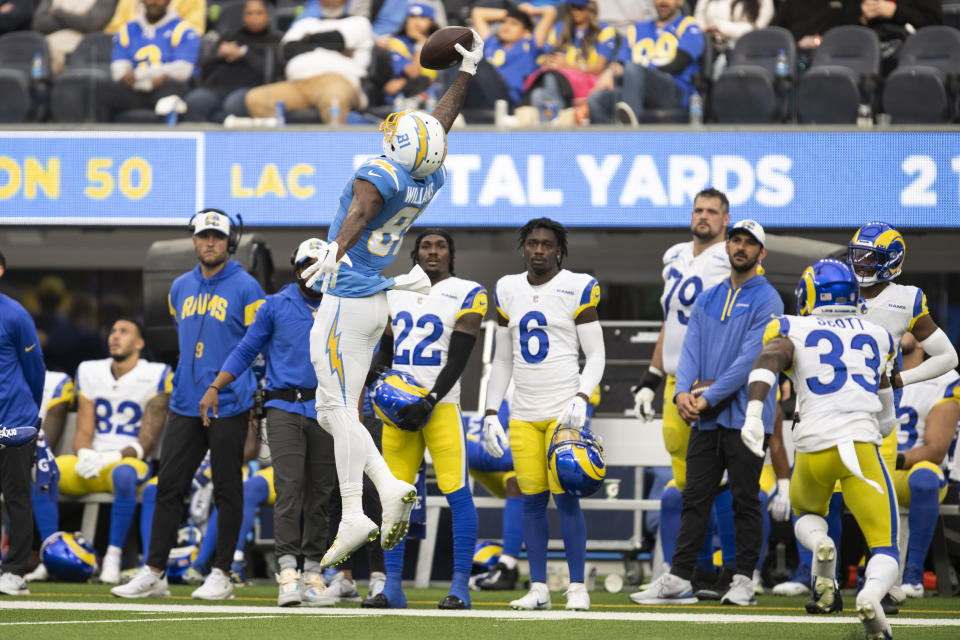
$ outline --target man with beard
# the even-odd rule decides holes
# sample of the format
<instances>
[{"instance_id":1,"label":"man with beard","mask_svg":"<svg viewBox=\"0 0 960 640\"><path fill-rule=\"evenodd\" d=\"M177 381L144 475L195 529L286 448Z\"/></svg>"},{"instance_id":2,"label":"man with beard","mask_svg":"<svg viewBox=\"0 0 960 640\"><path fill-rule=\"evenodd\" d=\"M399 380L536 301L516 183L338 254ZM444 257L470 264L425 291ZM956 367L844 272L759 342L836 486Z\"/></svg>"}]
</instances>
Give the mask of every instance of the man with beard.
<instances>
[{"instance_id":1,"label":"man with beard","mask_svg":"<svg viewBox=\"0 0 960 640\"><path fill-rule=\"evenodd\" d=\"M743 423L747 402L747 381L753 362L761 351L763 331L770 318L783 313L783 304L775 289L757 272L766 253L764 229L753 220L744 220L731 227L725 244L731 267L730 277L699 296L689 318L677 371L674 401L681 417L692 426L686 457L686 480L680 526L670 572L663 575L647 589L630 595L637 604L690 604L698 602L690 584L696 559L706 536L712 506L725 470L732 494L736 537L736 565L734 579L721 602L740 605L756 604L751 576L758 559L762 518L758 493L762 462L743 443L739 431ZM769 393L763 407L763 421L767 436L773 432L775 393Z\"/></svg>"},{"instance_id":2,"label":"man with beard","mask_svg":"<svg viewBox=\"0 0 960 640\"><path fill-rule=\"evenodd\" d=\"M164 570L180 524L183 502L188 493L195 472L209 448L215 503L219 512L217 551L208 580L192 594L199 599L221 599L232 597L229 573L242 518L242 460L256 380L249 368L227 387L220 390L218 415L206 425L199 412L200 399L233 349L239 343L265 297L258 282L238 262L228 259L240 240L231 231L231 220L220 210L208 209L197 214L190 223L199 265L174 280L167 299L177 330L180 356L176 369L165 427L159 471L157 495L147 562L129 583L111 589L114 596L132 598L170 595Z\"/></svg>"}]
</instances>

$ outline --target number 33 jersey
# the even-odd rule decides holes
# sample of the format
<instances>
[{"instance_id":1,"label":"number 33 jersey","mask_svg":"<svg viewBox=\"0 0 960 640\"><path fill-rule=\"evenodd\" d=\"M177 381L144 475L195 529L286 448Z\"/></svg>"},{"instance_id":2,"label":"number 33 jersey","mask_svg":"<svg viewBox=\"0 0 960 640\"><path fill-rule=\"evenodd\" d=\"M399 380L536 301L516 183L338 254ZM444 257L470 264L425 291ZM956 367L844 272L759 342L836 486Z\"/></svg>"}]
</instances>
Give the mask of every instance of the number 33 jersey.
<instances>
[{"instance_id":1,"label":"number 33 jersey","mask_svg":"<svg viewBox=\"0 0 960 640\"><path fill-rule=\"evenodd\" d=\"M579 341L574 320L586 309L597 306L600 299L600 289L597 280L588 274L576 273L561 269L557 275L546 283L536 286L529 283L526 273L504 276L496 283L495 300L498 313L508 324L512 339L514 392L511 404L511 418L531 422L557 418L579 388Z\"/></svg>"},{"instance_id":2,"label":"number 33 jersey","mask_svg":"<svg viewBox=\"0 0 960 640\"><path fill-rule=\"evenodd\" d=\"M660 300L664 315L663 368L665 373L675 376L689 319L697 298L703 292L719 283L730 274L730 262L725 250L725 243L719 242L707 248L697 256L693 256L693 241L673 245L663 256L663 271L664 289Z\"/></svg>"},{"instance_id":3,"label":"number 33 jersey","mask_svg":"<svg viewBox=\"0 0 960 640\"><path fill-rule=\"evenodd\" d=\"M793 364L786 370L797 393L797 410L802 418L794 428L793 437L797 451L812 452L824 450L843 442L871 442L879 445L881 441L876 415L882 408L878 393L880 377L896 351L892 336L882 327L853 315L832 318L820 316L782 316L771 321L765 330L764 343L778 336L788 337L794 345Z\"/></svg>"},{"instance_id":4,"label":"number 33 jersey","mask_svg":"<svg viewBox=\"0 0 960 640\"><path fill-rule=\"evenodd\" d=\"M484 287L475 282L453 277L449 277L432 286L429 296L407 291L389 290L387 296L394 342L393 367L411 374L419 382L428 389L432 388L440 372L447 360L450 341L456 322L465 314L477 313L484 317L488 304L487 293ZM460 392L459 379L448 393L438 401L459 404Z\"/></svg>"},{"instance_id":5,"label":"number 33 jersey","mask_svg":"<svg viewBox=\"0 0 960 640\"><path fill-rule=\"evenodd\" d=\"M142 418L147 401L158 393L170 393L172 389L172 372L167 364L139 360L134 368L119 378L115 378L111 369L112 358L82 362L77 369L76 384L77 392L91 401L94 405L95 430L93 440L93 448L98 451L119 450L137 441Z\"/></svg>"}]
</instances>

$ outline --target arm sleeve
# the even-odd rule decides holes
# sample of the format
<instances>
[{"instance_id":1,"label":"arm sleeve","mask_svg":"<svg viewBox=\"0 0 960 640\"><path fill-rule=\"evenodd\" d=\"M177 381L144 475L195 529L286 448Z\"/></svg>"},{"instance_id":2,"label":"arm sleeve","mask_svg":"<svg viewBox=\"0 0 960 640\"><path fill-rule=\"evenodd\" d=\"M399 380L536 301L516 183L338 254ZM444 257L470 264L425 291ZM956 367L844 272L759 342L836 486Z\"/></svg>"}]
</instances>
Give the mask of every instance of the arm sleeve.
<instances>
[{"instance_id":1,"label":"arm sleeve","mask_svg":"<svg viewBox=\"0 0 960 640\"><path fill-rule=\"evenodd\" d=\"M498 411L503 400L512 377L513 361L511 328L501 326L496 329L496 345L495 352L488 381L486 397L484 403L487 410Z\"/></svg>"},{"instance_id":2,"label":"arm sleeve","mask_svg":"<svg viewBox=\"0 0 960 640\"><path fill-rule=\"evenodd\" d=\"M597 387L601 381L605 365L605 349L602 331L599 321L575 325L580 345L585 355L585 363L580 375L580 387L578 391L589 397Z\"/></svg>"},{"instance_id":3,"label":"arm sleeve","mask_svg":"<svg viewBox=\"0 0 960 640\"><path fill-rule=\"evenodd\" d=\"M55 9L52 15L66 27L84 33L89 33L102 30L110 20L116 9L116 0L97 0L91 8L85 13L74 13L65 11L61 9Z\"/></svg>"},{"instance_id":4,"label":"arm sleeve","mask_svg":"<svg viewBox=\"0 0 960 640\"><path fill-rule=\"evenodd\" d=\"M780 316L783 312L783 307L778 294L774 292L762 301L754 313L751 324L741 343L740 353L727 369L723 372L703 395L712 408L729 396L736 392L746 384L754 362L762 349L764 333L772 317Z\"/></svg>"},{"instance_id":5,"label":"arm sleeve","mask_svg":"<svg viewBox=\"0 0 960 640\"><path fill-rule=\"evenodd\" d=\"M464 370L476 340L476 336L462 331L454 331L451 336L446 363L439 373L431 392L438 400L443 398L458 381Z\"/></svg>"},{"instance_id":6,"label":"arm sleeve","mask_svg":"<svg viewBox=\"0 0 960 640\"><path fill-rule=\"evenodd\" d=\"M45 371L45 367L42 353L35 327L28 313L24 312L17 318L17 350L22 371L39 410L42 402Z\"/></svg>"},{"instance_id":7,"label":"arm sleeve","mask_svg":"<svg viewBox=\"0 0 960 640\"><path fill-rule=\"evenodd\" d=\"M698 375L700 355L700 325L703 308L699 300L694 307L689 320L683 342L681 355L678 362L674 397L680 393L688 393Z\"/></svg>"},{"instance_id":8,"label":"arm sleeve","mask_svg":"<svg viewBox=\"0 0 960 640\"><path fill-rule=\"evenodd\" d=\"M920 343L926 353L929 357L917 366L900 372L901 380L904 386L925 380L934 378L956 367L958 363L958 355L952 343L942 329L937 328L937 330Z\"/></svg>"},{"instance_id":9,"label":"arm sleeve","mask_svg":"<svg viewBox=\"0 0 960 640\"><path fill-rule=\"evenodd\" d=\"M263 349L273 332L274 324L273 305L264 303L255 313L256 319L248 328L243 338L230 354L221 369L238 378L244 372Z\"/></svg>"}]
</instances>

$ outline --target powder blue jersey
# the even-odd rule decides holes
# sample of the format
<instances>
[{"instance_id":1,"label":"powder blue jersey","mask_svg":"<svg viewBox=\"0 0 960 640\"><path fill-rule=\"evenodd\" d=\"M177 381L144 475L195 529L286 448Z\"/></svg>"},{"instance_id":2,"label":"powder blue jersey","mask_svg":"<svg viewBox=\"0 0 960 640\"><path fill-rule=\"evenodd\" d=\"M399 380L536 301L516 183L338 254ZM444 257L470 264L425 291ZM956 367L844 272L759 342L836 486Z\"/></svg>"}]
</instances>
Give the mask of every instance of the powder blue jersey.
<instances>
[{"instance_id":1,"label":"powder blue jersey","mask_svg":"<svg viewBox=\"0 0 960 640\"><path fill-rule=\"evenodd\" d=\"M161 65L176 61L184 61L193 64L197 62L201 40L195 31L179 17L175 17L155 30L146 31L139 21L133 21L123 25L114 37L112 60L129 60L134 67Z\"/></svg>"},{"instance_id":2,"label":"powder blue jersey","mask_svg":"<svg viewBox=\"0 0 960 640\"><path fill-rule=\"evenodd\" d=\"M335 286L327 292L340 297L367 297L393 285L393 279L382 276L381 271L392 264L399 252L405 233L431 201L445 182L445 171L443 167L423 179L415 179L399 164L381 155L364 163L354 174L354 178L369 182L377 188L384 201L381 211L366 227L357 243L346 252L352 262L352 266L343 263L339 269ZM353 197L353 180L349 180L341 194L339 209L329 230L329 241L335 239L346 216Z\"/></svg>"}]
</instances>

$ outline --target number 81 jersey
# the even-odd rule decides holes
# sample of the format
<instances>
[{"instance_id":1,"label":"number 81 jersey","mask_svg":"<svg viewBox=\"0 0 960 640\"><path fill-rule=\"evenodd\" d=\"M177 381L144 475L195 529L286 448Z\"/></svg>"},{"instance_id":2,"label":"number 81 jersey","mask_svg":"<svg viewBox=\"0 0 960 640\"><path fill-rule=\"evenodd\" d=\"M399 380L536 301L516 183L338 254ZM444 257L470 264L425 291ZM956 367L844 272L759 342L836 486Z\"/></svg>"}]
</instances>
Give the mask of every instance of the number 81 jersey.
<instances>
[{"instance_id":1,"label":"number 81 jersey","mask_svg":"<svg viewBox=\"0 0 960 640\"><path fill-rule=\"evenodd\" d=\"M478 313L481 317L485 315L488 303L486 289L477 283L451 276L432 286L428 296L407 291L388 290L387 297L394 340L393 367L411 374L417 381L428 389L432 388L440 372L447 360L451 336L457 320L465 314ZM460 385L459 379L446 395L438 400L444 402L459 403Z\"/></svg>"},{"instance_id":2,"label":"number 81 jersey","mask_svg":"<svg viewBox=\"0 0 960 640\"><path fill-rule=\"evenodd\" d=\"M168 365L141 360L128 372L119 378L115 378L111 368L112 358L82 362L77 369L76 390L94 404L95 428L92 447L98 451L119 450L137 441L142 417L148 400L158 393L169 393L172 389L172 372Z\"/></svg>"},{"instance_id":3,"label":"number 81 jersey","mask_svg":"<svg viewBox=\"0 0 960 640\"><path fill-rule=\"evenodd\" d=\"M788 337L794 344L793 364L785 372L790 376L797 395L797 410L801 417L793 432L794 443L797 451L808 452L822 451L843 442L856 441L880 444L881 440L876 415L882 407L878 394L880 378L896 351L892 336L881 327L855 315L834 317L814 316L782 316L771 321L764 332L764 343L778 336Z\"/></svg>"},{"instance_id":4,"label":"number 81 jersey","mask_svg":"<svg viewBox=\"0 0 960 640\"><path fill-rule=\"evenodd\" d=\"M596 307L600 299L600 289L597 280L588 274L576 273L563 269L547 283L536 286L530 284L526 273L504 276L496 283L495 300L498 313L509 325L512 340L514 393L511 404L511 418L524 421L537 421L556 419L580 387L579 341L574 320L587 308Z\"/></svg>"}]
</instances>

